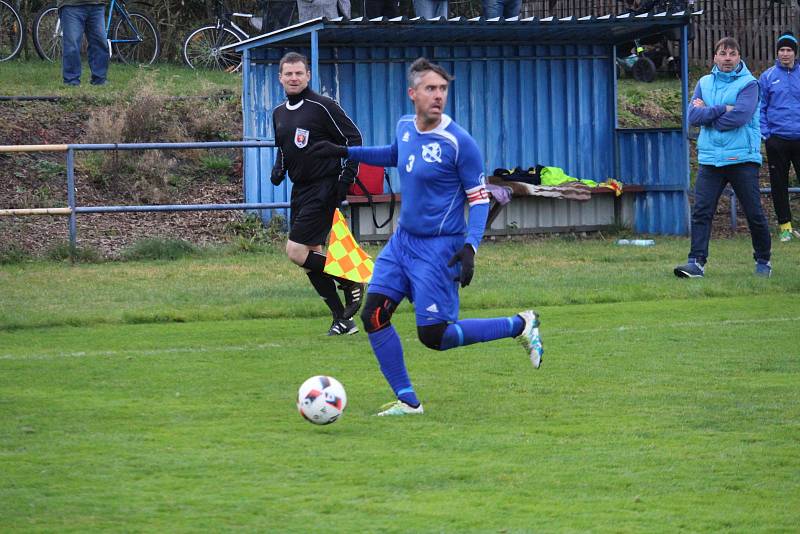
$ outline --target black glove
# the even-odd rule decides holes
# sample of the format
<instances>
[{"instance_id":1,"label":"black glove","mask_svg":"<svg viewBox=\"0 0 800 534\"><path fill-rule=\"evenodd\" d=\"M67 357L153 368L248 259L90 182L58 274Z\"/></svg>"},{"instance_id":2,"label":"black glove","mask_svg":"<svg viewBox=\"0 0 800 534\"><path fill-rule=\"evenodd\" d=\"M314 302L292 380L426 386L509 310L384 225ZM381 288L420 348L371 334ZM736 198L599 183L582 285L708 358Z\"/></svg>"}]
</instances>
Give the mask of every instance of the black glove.
<instances>
[{"instance_id":1,"label":"black glove","mask_svg":"<svg viewBox=\"0 0 800 534\"><path fill-rule=\"evenodd\" d=\"M281 184L285 177L285 170L278 165L275 165L272 170L270 179L272 184L277 187Z\"/></svg>"},{"instance_id":2,"label":"black glove","mask_svg":"<svg viewBox=\"0 0 800 534\"><path fill-rule=\"evenodd\" d=\"M468 286L470 283L474 274L474 258L475 252L473 248L470 244L465 244L464 247L451 258L448 263L448 267L451 267L460 261L461 265L461 269L460 276L454 278L454 281L460 281L462 288Z\"/></svg>"},{"instance_id":3,"label":"black glove","mask_svg":"<svg viewBox=\"0 0 800 534\"><path fill-rule=\"evenodd\" d=\"M355 181L355 171L351 168L346 166L342 169L337 186L337 197L340 204L345 201L350 188Z\"/></svg>"},{"instance_id":4,"label":"black glove","mask_svg":"<svg viewBox=\"0 0 800 534\"><path fill-rule=\"evenodd\" d=\"M347 147L335 144L331 142L322 140L309 147L306 151L307 156L315 158L346 158L348 154Z\"/></svg>"}]
</instances>

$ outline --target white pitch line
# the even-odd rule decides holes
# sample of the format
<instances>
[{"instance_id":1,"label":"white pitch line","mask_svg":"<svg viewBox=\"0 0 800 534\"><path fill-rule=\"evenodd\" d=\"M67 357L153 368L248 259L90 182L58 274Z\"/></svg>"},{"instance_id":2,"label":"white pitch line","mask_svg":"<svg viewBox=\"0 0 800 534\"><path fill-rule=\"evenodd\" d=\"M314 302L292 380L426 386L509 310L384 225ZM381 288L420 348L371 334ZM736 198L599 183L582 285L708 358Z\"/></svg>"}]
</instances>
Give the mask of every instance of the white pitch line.
<instances>
[{"instance_id":1,"label":"white pitch line","mask_svg":"<svg viewBox=\"0 0 800 534\"><path fill-rule=\"evenodd\" d=\"M148 356L186 353L190 354L214 352L241 352L284 347L276 343L254 345L201 347L177 347L157 349L145 349L141 350L133 349L120 350L64 352L45 354L22 355L14 354L0 354L0 360L43 360L47 359L135 355L136 356ZM542 335L549 336L559 334L586 334L615 331L621 333L640 330L687 328L693 328L713 326L731 326L786 322L797 322L800 317L778 317L774 318L750 319L735 319L716 321L692 322L679 322L636 325L625 325L587 329L547 329L546 322L542 330Z\"/></svg>"},{"instance_id":2,"label":"white pitch line","mask_svg":"<svg viewBox=\"0 0 800 534\"><path fill-rule=\"evenodd\" d=\"M144 349L140 350L134 349L117 350L62 352L57 353L25 355L7 354L0 355L0 360L35 360L65 358L98 357L109 356L126 356L130 355L145 356L188 353L189 354L213 352L240 352L284 347L283 345L275 343L266 344L233 346L205 347L178 347L158 349Z\"/></svg>"}]
</instances>

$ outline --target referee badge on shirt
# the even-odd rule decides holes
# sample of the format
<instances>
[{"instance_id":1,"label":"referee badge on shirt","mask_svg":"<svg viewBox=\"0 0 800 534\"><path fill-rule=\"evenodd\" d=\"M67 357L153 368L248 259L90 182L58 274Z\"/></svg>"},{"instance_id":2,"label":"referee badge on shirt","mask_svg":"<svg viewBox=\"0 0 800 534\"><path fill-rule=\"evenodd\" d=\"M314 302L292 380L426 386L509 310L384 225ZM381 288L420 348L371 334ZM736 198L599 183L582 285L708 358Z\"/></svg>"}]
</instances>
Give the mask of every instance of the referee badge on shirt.
<instances>
[{"instance_id":1,"label":"referee badge on shirt","mask_svg":"<svg viewBox=\"0 0 800 534\"><path fill-rule=\"evenodd\" d=\"M294 142L298 148L302 148L306 147L308 143L309 131L301 128L297 128L295 133Z\"/></svg>"}]
</instances>

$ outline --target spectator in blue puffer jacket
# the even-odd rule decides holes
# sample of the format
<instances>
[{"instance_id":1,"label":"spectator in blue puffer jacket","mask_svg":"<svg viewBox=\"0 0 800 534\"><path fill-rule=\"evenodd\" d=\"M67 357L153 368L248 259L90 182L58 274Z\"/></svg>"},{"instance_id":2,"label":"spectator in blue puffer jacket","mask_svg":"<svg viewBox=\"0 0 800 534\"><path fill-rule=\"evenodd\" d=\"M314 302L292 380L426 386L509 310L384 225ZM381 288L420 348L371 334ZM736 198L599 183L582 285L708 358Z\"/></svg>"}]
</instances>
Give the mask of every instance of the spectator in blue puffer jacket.
<instances>
[{"instance_id":1,"label":"spectator in blue puffer jacket","mask_svg":"<svg viewBox=\"0 0 800 534\"><path fill-rule=\"evenodd\" d=\"M755 275L767 277L771 275L771 240L767 220L761 206L758 175L762 159L760 151L761 140L759 124L759 88L757 82L741 59L739 43L734 39L726 36L715 45L714 66L710 74L700 78L687 111L690 124L701 127L697 143L698 169L695 186L695 199L692 211L691 246L687 263L676 267L673 272L677 277L703 278L713 221L719 198L726 185L730 183L745 213L749 225L756 264Z\"/></svg>"},{"instance_id":2,"label":"spectator in blue puffer jacket","mask_svg":"<svg viewBox=\"0 0 800 534\"><path fill-rule=\"evenodd\" d=\"M800 72L796 60L798 41L792 32L788 31L779 36L776 44L777 58L775 65L766 70L760 77L759 82L761 92L760 119L761 134L764 139L769 166L772 200L779 226L780 240L784 242L800 237L800 233L792 229L792 219L789 202L788 188L790 164L794 166L795 174L800 174Z\"/></svg>"}]
</instances>

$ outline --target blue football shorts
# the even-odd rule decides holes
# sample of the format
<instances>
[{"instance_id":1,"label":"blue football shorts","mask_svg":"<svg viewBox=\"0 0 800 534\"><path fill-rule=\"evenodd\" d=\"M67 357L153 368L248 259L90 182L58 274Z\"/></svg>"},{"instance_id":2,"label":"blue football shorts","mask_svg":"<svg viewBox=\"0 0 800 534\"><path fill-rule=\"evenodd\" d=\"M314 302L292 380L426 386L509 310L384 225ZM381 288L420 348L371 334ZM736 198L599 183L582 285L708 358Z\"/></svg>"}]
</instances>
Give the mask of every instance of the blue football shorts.
<instances>
[{"instance_id":1,"label":"blue football shorts","mask_svg":"<svg viewBox=\"0 0 800 534\"><path fill-rule=\"evenodd\" d=\"M464 236L416 236L408 233L400 227L395 232L377 258L368 292L382 294L400 303L404 297L414 304L417 325L422 326L458 320L459 306L458 282L454 280L459 275L459 264L448 268L447 263L464 244Z\"/></svg>"}]
</instances>

